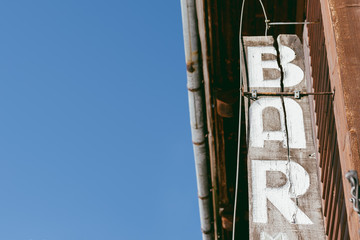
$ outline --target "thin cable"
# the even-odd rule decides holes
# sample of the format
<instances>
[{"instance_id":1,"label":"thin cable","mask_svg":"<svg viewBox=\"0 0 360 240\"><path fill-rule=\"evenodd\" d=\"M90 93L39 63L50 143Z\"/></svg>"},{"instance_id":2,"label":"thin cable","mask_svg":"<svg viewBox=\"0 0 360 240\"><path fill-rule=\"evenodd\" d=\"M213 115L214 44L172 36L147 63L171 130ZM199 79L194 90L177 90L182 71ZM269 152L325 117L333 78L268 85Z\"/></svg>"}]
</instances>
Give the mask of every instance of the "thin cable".
<instances>
[{"instance_id":1,"label":"thin cable","mask_svg":"<svg viewBox=\"0 0 360 240\"><path fill-rule=\"evenodd\" d=\"M242 113L241 109L242 105L242 84L243 86L242 80L243 82L242 73L242 34L243 14L244 10L245 0L243 0L242 3L240 18L239 34L239 38L240 68L240 90L239 88L240 93L239 98L239 115L238 136L237 156L236 171L235 193L234 206L233 223L232 236L232 240L235 240L236 218L237 207L238 191L239 168L240 156L240 152L241 146L240 142L241 138L241 125ZM269 22L262 0L259 0L260 3L264 14L265 20L265 36L267 36L268 24Z\"/></svg>"},{"instance_id":2,"label":"thin cable","mask_svg":"<svg viewBox=\"0 0 360 240\"><path fill-rule=\"evenodd\" d=\"M262 8L265 19L265 36L267 36L267 31L269 27L268 23L270 22L267 17L266 11L264 6L262 0L259 0L260 3Z\"/></svg>"},{"instance_id":3,"label":"thin cable","mask_svg":"<svg viewBox=\"0 0 360 240\"><path fill-rule=\"evenodd\" d=\"M236 174L235 193L234 208L233 221L232 240L235 240L235 236L236 218L237 205L238 191L239 168L240 156L240 151L241 143L240 145L241 135L241 120L242 115L241 111L242 103L242 93L241 95L242 87L242 36L242 27L243 15L245 0L243 0L242 3L240 18L239 34L239 38L240 68L240 81L239 92L240 90L239 99L239 116L238 137L238 147L236 169Z\"/></svg>"},{"instance_id":4,"label":"thin cable","mask_svg":"<svg viewBox=\"0 0 360 240\"><path fill-rule=\"evenodd\" d=\"M313 24L317 24L320 22L308 22L304 21L306 22L272 22L268 24L269 26L276 25L304 25Z\"/></svg>"}]
</instances>

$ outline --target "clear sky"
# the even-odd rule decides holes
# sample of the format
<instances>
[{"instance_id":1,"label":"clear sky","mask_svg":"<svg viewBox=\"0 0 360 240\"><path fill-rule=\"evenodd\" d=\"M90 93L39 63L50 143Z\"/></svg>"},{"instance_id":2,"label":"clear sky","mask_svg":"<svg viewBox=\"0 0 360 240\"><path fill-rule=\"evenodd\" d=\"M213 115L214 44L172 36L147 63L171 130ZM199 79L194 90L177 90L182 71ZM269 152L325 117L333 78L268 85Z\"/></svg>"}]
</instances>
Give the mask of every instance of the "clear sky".
<instances>
[{"instance_id":1,"label":"clear sky","mask_svg":"<svg viewBox=\"0 0 360 240\"><path fill-rule=\"evenodd\" d=\"M182 33L180 1L78 0L2 0L0 6L0 211L0 240L184 240L201 239L200 223L197 200L196 181L188 113L185 64Z\"/></svg>"}]
</instances>

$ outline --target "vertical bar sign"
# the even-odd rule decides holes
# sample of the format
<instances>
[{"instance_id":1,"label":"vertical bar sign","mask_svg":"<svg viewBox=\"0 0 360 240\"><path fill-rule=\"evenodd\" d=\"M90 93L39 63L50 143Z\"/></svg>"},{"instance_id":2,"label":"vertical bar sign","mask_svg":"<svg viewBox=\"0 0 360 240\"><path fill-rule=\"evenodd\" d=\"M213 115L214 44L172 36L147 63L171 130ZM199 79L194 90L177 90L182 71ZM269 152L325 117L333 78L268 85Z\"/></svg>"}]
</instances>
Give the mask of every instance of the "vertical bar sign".
<instances>
[{"instance_id":1,"label":"vertical bar sign","mask_svg":"<svg viewBox=\"0 0 360 240\"><path fill-rule=\"evenodd\" d=\"M269 240L273 239L280 240L303 239L325 239L324 227L321 207L321 203L317 171L317 163L314 156L315 150L312 136L309 103L308 97L304 96L299 99L292 97L275 96L269 97L260 96L255 99L250 100L249 108L247 112L248 146L248 170L250 239ZM295 35L279 35L275 46L273 37L244 37L243 39L247 69L247 87L249 91L266 92L284 92L306 91L306 84L304 70L304 58L303 49L299 38Z\"/></svg>"}]
</instances>

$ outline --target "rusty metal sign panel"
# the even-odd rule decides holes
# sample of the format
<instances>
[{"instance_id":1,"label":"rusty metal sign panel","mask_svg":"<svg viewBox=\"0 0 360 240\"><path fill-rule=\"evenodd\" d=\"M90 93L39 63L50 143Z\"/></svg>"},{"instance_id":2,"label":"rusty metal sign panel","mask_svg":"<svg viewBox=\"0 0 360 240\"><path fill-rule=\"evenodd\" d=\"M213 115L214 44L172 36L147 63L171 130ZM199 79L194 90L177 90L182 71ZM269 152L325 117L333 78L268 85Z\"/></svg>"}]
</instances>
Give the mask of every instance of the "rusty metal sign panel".
<instances>
[{"instance_id":1,"label":"rusty metal sign panel","mask_svg":"<svg viewBox=\"0 0 360 240\"><path fill-rule=\"evenodd\" d=\"M317 165L312 135L309 103L308 96L301 96L301 92L306 92L303 49L299 38L295 35L279 35L276 45L272 37L243 37L247 74L246 89L251 93L247 111L248 147L248 168L249 202L250 239L268 240L273 239L280 240L303 239L325 239L319 187ZM280 92L294 93L289 96L280 95L270 96L262 96L261 93Z\"/></svg>"}]
</instances>

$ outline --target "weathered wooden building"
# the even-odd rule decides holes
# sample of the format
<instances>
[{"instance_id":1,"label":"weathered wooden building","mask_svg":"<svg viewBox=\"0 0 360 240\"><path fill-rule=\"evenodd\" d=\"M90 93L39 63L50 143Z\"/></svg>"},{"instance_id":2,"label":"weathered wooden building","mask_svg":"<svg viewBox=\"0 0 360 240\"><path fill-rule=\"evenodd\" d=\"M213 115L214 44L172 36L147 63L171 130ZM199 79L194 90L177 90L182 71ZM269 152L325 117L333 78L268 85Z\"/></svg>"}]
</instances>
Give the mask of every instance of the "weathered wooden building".
<instances>
[{"instance_id":1,"label":"weathered wooden building","mask_svg":"<svg viewBox=\"0 0 360 240\"><path fill-rule=\"evenodd\" d=\"M358 186L357 175L360 171L359 137L360 121L360 2L353 0L244 1L240 0L219 1L213 0L181 0L188 85L189 103L198 189L201 226L204 239L329 239L360 239L359 231ZM292 75L286 64L290 64L298 68L297 76L302 72L301 79L292 85L287 83ZM280 85L253 83L257 78L264 82L270 79L278 81ZM301 117L293 113L298 107ZM257 133L256 124L261 125L261 131ZM293 192L286 195L285 187ZM286 196L288 205L281 199ZM298 126L304 127L303 134ZM300 119L300 123L291 125Z\"/></svg>"}]
</instances>

